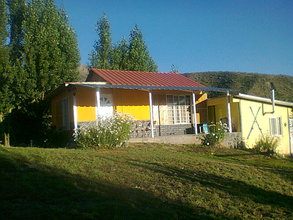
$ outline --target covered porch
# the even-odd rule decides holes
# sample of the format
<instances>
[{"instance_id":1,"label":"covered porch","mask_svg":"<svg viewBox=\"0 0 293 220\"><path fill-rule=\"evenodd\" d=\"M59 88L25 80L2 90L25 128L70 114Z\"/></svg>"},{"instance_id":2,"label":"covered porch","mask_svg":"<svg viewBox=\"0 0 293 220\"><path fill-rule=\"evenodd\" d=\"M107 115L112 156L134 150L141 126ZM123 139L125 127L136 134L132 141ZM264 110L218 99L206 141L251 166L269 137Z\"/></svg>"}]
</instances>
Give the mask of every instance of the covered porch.
<instances>
[{"instance_id":1,"label":"covered porch","mask_svg":"<svg viewBox=\"0 0 293 220\"><path fill-rule=\"evenodd\" d=\"M67 85L73 91L72 95L73 101L73 121L74 129L89 121L118 112L132 115L135 120L132 136L132 141L143 139L147 140L162 137L169 137L175 135L184 135L193 136L198 134L207 132L206 127L208 122L207 91L214 91L226 93L227 97L225 101L227 109L229 132L232 132L231 124L230 99L230 89L203 87L179 87L155 86L111 85L104 83L85 82L79 83L71 83ZM85 118L85 114L90 114L88 107L94 110L94 116Z\"/></svg>"}]
</instances>

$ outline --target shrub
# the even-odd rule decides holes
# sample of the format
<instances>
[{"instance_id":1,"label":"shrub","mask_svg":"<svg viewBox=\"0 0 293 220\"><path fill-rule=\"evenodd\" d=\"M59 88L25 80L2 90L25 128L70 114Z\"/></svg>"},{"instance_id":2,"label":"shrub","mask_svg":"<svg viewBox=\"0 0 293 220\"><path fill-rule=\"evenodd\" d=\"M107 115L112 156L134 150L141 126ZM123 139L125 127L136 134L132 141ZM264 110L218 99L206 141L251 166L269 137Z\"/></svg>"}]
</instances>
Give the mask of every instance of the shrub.
<instances>
[{"instance_id":1,"label":"shrub","mask_svg":"<svg viewBox=\"0 0 293 220\"><path fill-rule=\"evenodd\" d=\"M241 141L237 141L235 145L234 146L235 150L236 149L244 150L247 149L245 142L242 140Z\"/></svg>"},{"instance_id":2,"label":"shrub","mask_svg":"<svg viewBox=\"0 0 293 220\"><path fill-rule=\"evenodd\" d=\"M74 139L78 147L83 148L92 148L96 149L107 148L112 148L118 146L122 146L125 142L125 141L129 139L132 131L133 124L133 120L131 116L119 113L115 113L113 116L105 117L99 117L96 121L88 123L79 128L74 134Z\"/></svg>"},{"instance_id":3,"label":"shrub","mask_svg":"<svg viewBox=\"0 0 293 220\"><path fill-rule=\"evenodd\" d=\"M266 135L258 140L255 145L254 148L257 152L264 153L269 155L273 155L276 154L276 149L278 145L278 140L277 138Z\"/></svg>"},{"instance_id":4,"label":"shrub","mask_svg":"<svg viewBox=\"0 0 293 220\"><path fill-rule=\"evenodd\" d=\"M68 147L68 142L69 144L72 137L71 134L67 131L65 131L59 130L54 127L50 127L52 128L46 128L48 129L44 131L45 140L39 145L42 147L51 148L55 148L62 147L60 148L67 147Z\"/></svg>"},{"instance_id":5,"label":"shrub","mask_svg":"<svg viewBox=\"0 0 293 220\"><path fill-rule=\"evenodd\" d=\"M227 129L227 125L220 122L215 123L217 124L211 123L209 126L209 133L205 135L203 139L202 144L208 146L215 146L215 145L220 143L223 139L225 135L225 133Z\"/></svg>"}]
</instances>

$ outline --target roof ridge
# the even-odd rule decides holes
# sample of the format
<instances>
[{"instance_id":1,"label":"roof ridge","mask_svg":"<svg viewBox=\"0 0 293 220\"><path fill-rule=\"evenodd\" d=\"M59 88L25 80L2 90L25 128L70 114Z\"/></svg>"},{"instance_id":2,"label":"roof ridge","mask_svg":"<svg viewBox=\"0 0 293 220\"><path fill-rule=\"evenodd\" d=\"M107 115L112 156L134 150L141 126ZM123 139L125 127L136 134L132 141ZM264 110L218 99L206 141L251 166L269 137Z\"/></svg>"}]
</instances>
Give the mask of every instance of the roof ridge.
<instances>
[{"instance_id":1,"label":"roof ridge","mask_svg":"<svg viewBox=\"0 0 293 220\"><path fill-rule=\"evenodd\" d=\"M148 73L152 73L165 74L169 74L184 75L180 73L166 72L162 72L146 71L142 71L126 70L121 70L107 69L103 69L91 67L90 69L105 71L110 71L115 72L113 71L126 72L135 72Z\"/></svg>"},{"instance_id":2,"label":"roof ridge","mask_svg":"<svg viewBox=\"0 0 293 220\"><path fill-rule=\"evenodd\" d=\"M191 79L184 76L184 75L177 73L166 73L156 72L136 71L114 70L91 68L92 73L97 75L102 78L107 82L114 85L139 85L158 86L162 86L195 87L206 87L206 86Z\"/></svg>"}]
</instances>

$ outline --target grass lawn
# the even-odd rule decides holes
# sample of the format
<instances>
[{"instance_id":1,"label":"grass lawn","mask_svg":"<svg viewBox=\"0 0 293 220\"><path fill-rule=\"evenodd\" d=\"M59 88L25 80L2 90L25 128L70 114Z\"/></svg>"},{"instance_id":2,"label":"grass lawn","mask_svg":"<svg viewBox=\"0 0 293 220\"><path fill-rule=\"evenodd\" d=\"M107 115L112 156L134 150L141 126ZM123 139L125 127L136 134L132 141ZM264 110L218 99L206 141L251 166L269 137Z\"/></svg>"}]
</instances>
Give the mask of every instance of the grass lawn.
<instances>
[{"instance_id":1,"label":"grass lawn","mask_svg":"<svg viewBox=\"0 0 293 220\"><path fill-rule=\"evenodd\" d=\"M6 148L0 146L0 219L157 219L280 219L293 219L293 160L288 158L282 159L275 159L245 151L224 149L213 150L189 146L178 146L142 144L136 144L124 149L109 151L103 151L63 149L20 148L16 147Z\"/></svg>"}]
</instances>

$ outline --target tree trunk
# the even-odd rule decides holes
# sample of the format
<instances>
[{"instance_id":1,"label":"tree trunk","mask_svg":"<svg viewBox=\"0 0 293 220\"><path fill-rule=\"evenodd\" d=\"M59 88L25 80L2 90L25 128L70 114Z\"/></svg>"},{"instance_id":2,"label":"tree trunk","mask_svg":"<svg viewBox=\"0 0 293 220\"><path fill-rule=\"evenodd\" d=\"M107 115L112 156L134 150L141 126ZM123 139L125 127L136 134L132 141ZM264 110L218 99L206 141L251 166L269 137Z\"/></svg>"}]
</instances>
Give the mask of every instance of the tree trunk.
<instances>
[{"instance_id":1,"label":"tree trunk","mask_svg":"<svg viewBox=\"0 0 293 220\"><path fill-rule=\"evenodd\" d=\"M9 132L4 132L4 146L7 146L5 147L10 146L10 136Z\"/></svg>"},{"instance_id":2,"label":"tree trunk","mask_svg":"<svg viewBox=\"0 0 293 220\"><path fill-rule=\"evenodd\" d=\"M8 131L10 131L9 127L10 129L9 120L8 122L9 119L2 114L0 114L0 122L3 123L4 140L4 146L10 146L10 132Z\"/></svg>"}]
</instances>

